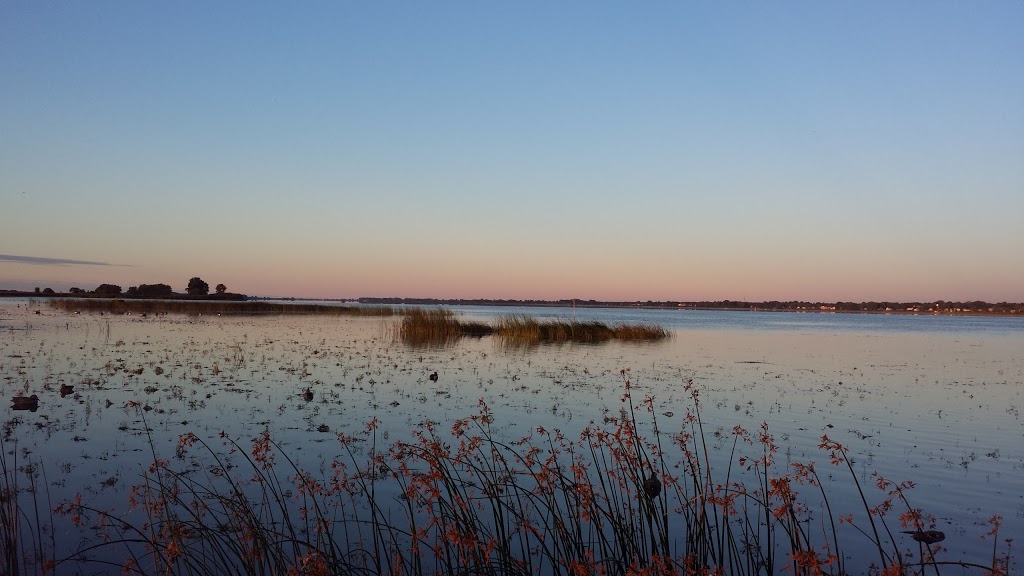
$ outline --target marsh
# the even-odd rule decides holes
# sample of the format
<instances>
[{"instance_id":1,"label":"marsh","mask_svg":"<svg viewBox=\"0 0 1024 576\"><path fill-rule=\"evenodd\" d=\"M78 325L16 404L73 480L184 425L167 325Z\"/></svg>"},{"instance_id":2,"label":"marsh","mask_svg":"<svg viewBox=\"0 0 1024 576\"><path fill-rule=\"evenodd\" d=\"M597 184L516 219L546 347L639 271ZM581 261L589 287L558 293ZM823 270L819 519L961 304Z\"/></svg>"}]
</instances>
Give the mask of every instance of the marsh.
<instances>
[{"instance_id":1,"label":"marsh","mask_svg":"<svg viewBox=\"0 0 1024 576\"><path fill-rule=\"evenodd\" d=\"M942 561L992 563L992 541L981 539L993 514L1002 514L1000 539L1018 537L1024 524L1024 504L1019 489L1024 443L1024 325L1017 318L993 319L658 311L594 310L585 320L665 325L672 337L654 342L606 341L600 343L511 346L492 336L462 338L446 346L412 346L399 339L400 316L192 316L181 314L119 316L69 313L32 301L0 302L0 390L5 398L38 395L38 411L5 411L3 437L8 468L29 465L54 506L79 496L97 509L126 508L126 496L156 457L174 461L184 434L220 448L227 437L243 446L265 434L302 470L329 477L331 462L342 452L338 437L358 438L373 421L380 445L411 442L426 421L444 431L488 406L494 440L505 443L554 429L569 439L622 416L626 381L635 404L637 433L647 438L687 431L697 395L709 467L732 469L733 481L749 481L739 464L759 456L759 446L737 445L735 429L770 432L781 464L815 462L833 515L852 514L861 525L868 520L849 472L830 465L828 453L820 448L823 436L846 447L857 480L874 503L882 500L873 472L889 480L915 482L909 502L935 517L934 528L946 534L936 557ZM60 559L85 545L90 535L58 517L43 522L53 524ZM474 308L456 311L471 321L492 321L512 312L567 318L571 310L512 310ZM853 572L878 559L859 547L860 535L840 526L845 556ZM669 477L683 474L679 457L669 446L651 466ZM808 521L820 523L826 518L822 494L807 489ZM381 483L377 498L391 506L403 502L400 488ZM917 551L917 543L895 530L893 545Z\"/></svg>"}]
</instances>

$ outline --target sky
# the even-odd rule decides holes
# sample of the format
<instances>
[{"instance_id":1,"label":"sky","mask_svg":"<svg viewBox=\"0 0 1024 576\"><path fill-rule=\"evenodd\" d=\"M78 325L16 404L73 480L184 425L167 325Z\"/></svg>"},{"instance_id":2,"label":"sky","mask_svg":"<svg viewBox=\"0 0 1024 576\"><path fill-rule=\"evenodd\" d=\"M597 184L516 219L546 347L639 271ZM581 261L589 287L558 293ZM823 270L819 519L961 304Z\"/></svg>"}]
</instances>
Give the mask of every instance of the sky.
<instances>
[{"instance_id":1,"label":"sky","mask_svg":"<svg viewBox=\"0 0 1024 576\"><path fill-rule=\"evenodd\" d=\"M165 283L182 292L192 276L250 295L340 298L368 296L596 300L1024 301L1024 2L603 2L76 2L14 0L0 3L0 290Z\"/></svg>"}]
</instances>

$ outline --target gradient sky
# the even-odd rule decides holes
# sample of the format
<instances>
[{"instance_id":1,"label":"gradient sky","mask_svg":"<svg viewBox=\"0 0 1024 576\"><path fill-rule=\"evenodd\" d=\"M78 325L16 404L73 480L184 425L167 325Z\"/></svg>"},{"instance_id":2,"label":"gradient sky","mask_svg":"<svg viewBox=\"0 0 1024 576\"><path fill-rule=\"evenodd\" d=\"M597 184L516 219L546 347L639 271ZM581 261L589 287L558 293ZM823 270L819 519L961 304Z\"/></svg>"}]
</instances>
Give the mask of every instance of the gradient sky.
<instances>
[{"instance_id":1,"label":"gradient sky","mask_svg":"<svg viewBox=\"0 0 1024 576\"><path fill-rule=\"evenodd\" d=\"M94 288L99 284L167 283L182 292L192 275L253 295L654 300L1024 300L1024 1L980 2L300 2L43 2L14 0L0 3L0 288Z\"/></svg>"}]
</instances>

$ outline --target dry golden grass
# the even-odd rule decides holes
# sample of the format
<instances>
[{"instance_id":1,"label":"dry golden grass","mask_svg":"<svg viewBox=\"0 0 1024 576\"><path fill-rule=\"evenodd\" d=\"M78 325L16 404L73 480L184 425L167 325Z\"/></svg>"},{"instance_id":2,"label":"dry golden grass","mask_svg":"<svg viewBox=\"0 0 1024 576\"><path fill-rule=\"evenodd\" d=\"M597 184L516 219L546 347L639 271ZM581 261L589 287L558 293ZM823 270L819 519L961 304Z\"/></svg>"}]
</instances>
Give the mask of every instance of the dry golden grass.
<instances>
[{"instance_id":1,"label":"dry golden grass","mask_svg":"<svg viewBox=\"0 0 1024 576\"><path fill-rule=\"evenodd\" d=\"M442 343L452 341L462 336L481 336L494 334L507 344L567 343L597 343L617 339L633 341L652 341L670 337L666 329L652 325L622 325L612 328L600 322L557 319L543 321L524 315L513 315L500 318L489 324L481 322L463 322L453 311L445 309L413 310L403 319L400 336L406 343Z\"/></svg>"}]
</instances>

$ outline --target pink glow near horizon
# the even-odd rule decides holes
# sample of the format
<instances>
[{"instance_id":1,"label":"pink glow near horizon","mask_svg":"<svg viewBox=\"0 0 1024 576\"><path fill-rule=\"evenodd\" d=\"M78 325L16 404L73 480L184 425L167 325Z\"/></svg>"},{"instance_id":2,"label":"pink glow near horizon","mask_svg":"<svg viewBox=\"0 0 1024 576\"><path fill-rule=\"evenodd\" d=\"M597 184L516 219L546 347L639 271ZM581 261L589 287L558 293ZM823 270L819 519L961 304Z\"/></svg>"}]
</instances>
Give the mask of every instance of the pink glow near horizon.
<instances>
[{"instance_id":1,"label":"pink glow near horizon","mask_svg":"<svg viewBox=\"0 0 1024 576\"><path fill-rule=\"evenodd\" d=\"M910 273L896 277L890 269L887 277L877 281L851 269L847 272L829 268L785 267L777 275L767 275L760 265L746 269L725 269L698 273L698 269L666 267L652 274L642 266L622 267L621 272L608 271L602 266L579 266L560 271L549 268L499 270L490 266L462 269L456 266L406 266L303 269L302 263L266 268L209 267L181 268L177 272L159 271L154 268L74 268L73 276L68 277L69 267L50 268L0 263L0 289L32 289L33 285L63 291L73 286L91 290L101 283L116 283L124 288L141 283L166 283L183 292L189 278L197 274L213 286L223 282L231 290L259 296L288 296L318 298L390 297L456 299L525 299L554 300L572 298L617 301L675 300L682 301L713 300L764 301L768 300L843 301L1020 301L1012 297L1015 287L1008 273L1005 284L989 283L980 291L970 278L947 278L941 289L929 276Z\"/></svg>"},{"instance_id":2,"label":"pink glow near horizon","mask_svg":"<svg viewBox=\"0 0 1024 576\"><path fill-rule=\"evenodd\" d=\"M454 4L442 0L425 9L375 3L253 7L241 22L233 5L164 4L121 5L99 19L90 3L6 3L1 8L0 69L0 127L0 257L0 289L166 283L181 292L192 275L246 294L330 298L372 296L502 299L908 301L961 300L1024 301L1024 161L1023 3L930 5L926 19L914 4L874 5L821 3L790 6L666 3L640 10L621 3L585 9L562 4Z\"/></svg>"}]
</instances>

